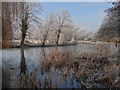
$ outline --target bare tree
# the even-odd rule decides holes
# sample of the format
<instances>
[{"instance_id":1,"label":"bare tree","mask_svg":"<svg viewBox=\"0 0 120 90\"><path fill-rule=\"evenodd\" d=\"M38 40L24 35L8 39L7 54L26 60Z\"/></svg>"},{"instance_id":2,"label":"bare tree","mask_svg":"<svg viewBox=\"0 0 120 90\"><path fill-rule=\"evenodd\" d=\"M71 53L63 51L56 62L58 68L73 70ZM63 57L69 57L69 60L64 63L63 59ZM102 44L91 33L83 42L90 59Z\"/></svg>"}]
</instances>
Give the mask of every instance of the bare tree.
<instances>
[{"instance_id":1,"label":"bare tree","mask_svg":"<svg viewBox=\"0 0 120 90\"><path fill-rule=\"evenodd\" d=\"M31 24L33 24L37 22L38 24L41 20L39 17L40 12L41 14L42 8L40 3L36 3L30 2L32 3L26 2L20 2L18 7L20 11L19 12L19 24L21 32L21 41L20 45L23 46L24 46L24 43L27 32Z\"/></svg>"},{"instance_id":2,"label":"bare tree","mask_svg":"<svg viewBox=\"0 0 120 90\"><path fill-rule=\"evenodd\" d=\"M49 31L53 29L54 21L54 14L51 14L47 16L44 21L43 26L43 31L44 29L43 33L44 32L42 36L42 45L44 46L47 39L48 33L51 32Z\"/></svg>"},{"instance_id":3,"label":"bare tree","mask_svg":"<svg viewBox=\"0 0 120 90\"><path fill-rule=\"evenodd\" d=\"M45 18L44 23L43 23L41 31L42 35L41 35L42 37L41 42L42 40L42 45L45 45L46 40L49 40L49 45L50 43L53 44L54 40L56 45L61 44L67 44L69 40L70 42L73 36L73 34L76 30L76 28L72 21L70 17L70 14L67 12L69 11L63 10L60 11L56 13L53 13L49 15Z\"/></svg>"},{"instance_id":4,"label":"bare tree","mask_svg":"<svg viewBox=\"0 0 120 90\"><path fill-rule=\"evenodd\" d=\"M71 43L71 42L74 38L74 42L76 39L76 33L77 29L73 23L72 22L68 22L70 23L67 23L66 27L62 29L61 38L60 39L62 40L60 40L62 44L66 44Z\"/></svg>"},{"instance_id":5,"label":"bare tree","mask_svg":"<svg viewBox=\"0 0 120 90\"><path fill-rule=\"evenodd\" d=\"M69 12L66 10L60 10L60 12L56 13L56 29L57 33L56 34L57 36L56 45L58 45L60 37L60 35L63 29L67 27L68 23L72 21L71 20Z\"/></svg>"}]
</instances>

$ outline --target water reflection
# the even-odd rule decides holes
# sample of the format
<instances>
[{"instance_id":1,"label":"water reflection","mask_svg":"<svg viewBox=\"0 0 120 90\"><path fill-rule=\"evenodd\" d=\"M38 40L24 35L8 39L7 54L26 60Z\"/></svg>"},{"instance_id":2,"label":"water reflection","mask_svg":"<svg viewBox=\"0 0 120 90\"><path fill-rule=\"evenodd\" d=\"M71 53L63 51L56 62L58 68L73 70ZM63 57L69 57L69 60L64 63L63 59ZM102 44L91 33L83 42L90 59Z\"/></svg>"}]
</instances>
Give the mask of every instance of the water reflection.
<instances>
[{"instance_id":1,"label":"water reflection","mask_svg":"<svg viewBox=\"0 0 120 90\"><path fill-rule=\"evenodd\" d=\"M7 83L12 82L10 85L10 87L15 87L22 88L20 87L27 88L33 87L36 88L48 88L52 87L54 88L58 88L62 87L63 88L67 87L72 88L76 87L81 87L81 83L77 81L76 77L79 72L78 60L74 59L74 55L77 54L80 49L77 48L79 48L83 49L84 48L73 46L69 46L71 47L61 47L43 48L29 48L31 49L24 48L12 50L12 49L7 51L7 49L4 54L3 58L4 62L7 54L8 56L7 55L8 60L5 62L10 61L8 64L12 65L9 67L14 67L14 69L10 70L5 67L4 66L5 71L7 69L10 73L14 74L14 76L10 75L5 77L15 78L13 80L11 79L3 80ZM6 63L5 66L8 65ZM17 81L18 83L15 82ZM5 72L4 70L3 72ZM6 87L8 87L7 85Z\"/></svg>"},{"instance_id":2,"label":"water reflection","mask_svg":"<svg viewBox=\"0 0 120 90\"><path fill-rule=\"evenodd\" d=\"M21 57L20 68L20 75L23 74L25 75L26 73L27 68L26 63L24 52L24 48L22 48L20 49L21 53Z\"/></svg>"},{"instance_id":3,"label":"water reflection","mask_svg":"<svg viewBox=\"0 0 120 90\"><path fill-rule=\"evenodd\" d=\"M10 71L10 65L8 64L3 64L2 67L3 68L2 71L2 77L5 77L3 78L2 79L2 88L4 88L8 87L9 88L10 87L9 83L10 83L11 72Z\"/></svg>"},{"instance_id":4,"label":"water reflection","mask_svg":"<svg viewBox=\"0 0 120 90\"><path fill-rule=\"evenodd\" d=\"M96 87L106 87L102 84L104 83L97 83L93 80L97 77L100 77L101 73L103 74L105 73L103 70L106 63L106 61L104 65L99 61L105 59L100 57L98 61L96 55L88 53L87 52L92 52L94 51L93 46L85 46L80 45L78 46L61 47L41 48L27 48L4 50L3 61L3 87L22 88L77 88ZM84 53L80 54L81 52L86 52Z\"/></svg>"}]
</instances>

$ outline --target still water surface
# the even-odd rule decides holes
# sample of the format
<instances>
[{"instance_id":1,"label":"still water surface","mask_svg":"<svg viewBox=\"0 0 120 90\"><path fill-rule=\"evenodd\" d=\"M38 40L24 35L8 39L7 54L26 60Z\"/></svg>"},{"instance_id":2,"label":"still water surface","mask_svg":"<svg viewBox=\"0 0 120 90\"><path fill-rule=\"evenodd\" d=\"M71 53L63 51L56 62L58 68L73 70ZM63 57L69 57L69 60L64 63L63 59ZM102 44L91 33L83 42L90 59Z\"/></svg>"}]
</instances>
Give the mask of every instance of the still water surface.
<instances>
[{"instance_id":1,"label":"still water surface","mask_svg":"<svg viewBox=\"0 0 120 90\"><path fill-rule=\"evenodd\" d=\"M48 56L53 52L51 52L52 50L61 52L62 51L66 51L70 53L71 57L76 55L81 52L90 52L94 51L94 45L84 44L81 44L72 46L52 47L46 47L42 48L42 47L33 48L29 48L19 49L21 48L8 49L2 50L2 64L3 72L2 70L3 76L3 87L18 88L23 87L21 84L25 85L24 84L28 83L30 84L26 87L31 87L29 86L35 84L34 87L42 88L45 87L51 87L68 88L78 88L82 87L81 83L77 80L75 75L72 74L71 68L69 68L69 70L68 74L64 76L63 74L63 70L64 69L60 68L51 67L50 70L44 70L43 66L42 68L42 63L45 59L46 57L50 57ZM62 66L65 68L68 66ZM72 59L74 60L73 57ZM26 77L23 76L25 75ZM100 85L99 87L101 87ZM33 83L30 83L31 82Z\"/></svg>"}]
</instances>

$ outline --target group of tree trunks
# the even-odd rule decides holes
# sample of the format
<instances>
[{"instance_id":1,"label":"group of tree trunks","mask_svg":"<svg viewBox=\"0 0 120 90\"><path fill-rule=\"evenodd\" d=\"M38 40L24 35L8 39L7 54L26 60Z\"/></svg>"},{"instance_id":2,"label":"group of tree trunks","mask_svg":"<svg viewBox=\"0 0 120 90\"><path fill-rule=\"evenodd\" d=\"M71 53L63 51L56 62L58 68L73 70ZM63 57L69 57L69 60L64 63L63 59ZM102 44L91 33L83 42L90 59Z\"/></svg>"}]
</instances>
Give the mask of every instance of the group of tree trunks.
<instances>
[{"instance_id":1,"label":"group of tree trunks","mask_svg":"<svg viewBox=\"0 0 120 90\"><path fill-rule=\"evenodd\" d=\"M41 11L39 7L39 9L36 8L38 7L36 3L36 5L32 5L35 3L23 2L2 2L2 48L10 48L12 46L13 32L12 27L13 29L13 24L12 22L16 20L16 21L19 26L19 28L21 32L21 41L20 45L23 46L24 46L24 43L27 31L28 30L30 21L35 21L33 20L28 20L32 18L33 18L32 15L34 16L34 15L40 11ZM31 9L33 8L36 10ZM34 12L31 12L32 11Z\"/></svg>"}]
</instances>

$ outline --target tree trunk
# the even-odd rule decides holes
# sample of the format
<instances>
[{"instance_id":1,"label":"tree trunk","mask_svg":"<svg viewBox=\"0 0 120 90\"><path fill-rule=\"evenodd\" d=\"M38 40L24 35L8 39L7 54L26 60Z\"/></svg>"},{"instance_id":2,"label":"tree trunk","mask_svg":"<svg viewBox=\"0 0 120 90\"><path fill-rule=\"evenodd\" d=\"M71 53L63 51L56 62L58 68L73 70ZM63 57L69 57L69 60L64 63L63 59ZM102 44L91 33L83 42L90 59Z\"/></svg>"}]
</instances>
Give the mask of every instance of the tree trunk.
<instances>
[{"instance_id":1,"label":"tree trunk","mask_svg":"<svg viewBox=\"0 0 120 90\"><path fill-rule=\"evenodd\" d=\"M117 39L115 42L115 47L117 47Z\"/></svg>"},{"instance_id":2,"label":"tree trunk","mask_svg":"<svg viewBox=\"0 0 120 90\"><path fill-rule=\"evenodd\" d=\"M43 41L42 46L46 45L45 44L45 41Z\"/></svg>"},{"instance_id":3,"label":"tree trunk","mask_svg":"<svg viewBox=\"0 0 120 90\"><path fill-rule=\"evenodd\" d=\"M23 74L25 75L26 73L27 67L26 69L26 64L24 52L24 48L21 48L21 56L20 69L20 75Z\"/></svg>"},{"instance_id":4,"label":"tree trunk","mask_svg":"<svg viewBox=\"0 0 120 90\"><path fill-rule=\"evenodd\" d=\"M59 29L58 31L56 44L57 46L59 43L59 42L61 30Z\"/></svg>"},{"instance_id":5,"label":"tree trunk","mask_svg":"<svg viewBox=\"0 0 120 90\"><path fill-rule=\"evenodd\" d=\"M9 3L8 2L4 2L3 4L2 2L2 48L7 48L11 47L12 43L11 40L12 42L12 32L11 19L10 14L11 16L10 11Z\"/></svg>"},{"instance_id":6,"label":"tree trunk","mask_svg":"<svg viewBox=\"0 0 120 90\"><path fill-rule=\"evenodd\" d=\"M45 35L42 42L42 46L46 45L45 44L46 39L46 35Z\"/></svg>"},{"instance_id":7,"label":"tree trunk","mask_svg":"<svg viewBox=\"0 0 120 90\"><path fill-rule=\"evenodd\" d=\"M42 46L46 45L45 44L45 42L47 38L48 33L49 29L45 34L43 39Z\"/></svg>"},{"instance_id":8,"label":"tree trunk","mask_svg":"<svg viewBox=\"0 0 120 90\"><path fill-rule=\"evenodd\" d=\"M22 35L21 40L21 44L19 45L24 46L25 44L24 45L26 35L28 28L29 28L27 23L28 17L26 15L26 17L22 19L21 31Z\"/></svg>"},{"instance_id":9,"label":"tree trunk","mask_svg":"<svg viewBox=\"0 0 120 90\"><path fill-rule=\"evenodd\" d=\"M23 46L26 45L24 44L26 35L27 34L23 33L21 39L21 44L19 45Z\"/></svg>"}]
</instances>

